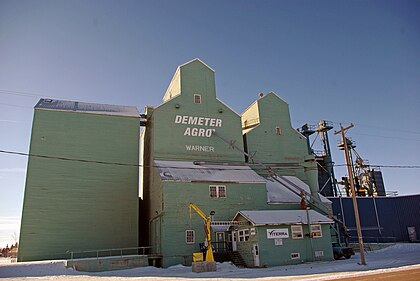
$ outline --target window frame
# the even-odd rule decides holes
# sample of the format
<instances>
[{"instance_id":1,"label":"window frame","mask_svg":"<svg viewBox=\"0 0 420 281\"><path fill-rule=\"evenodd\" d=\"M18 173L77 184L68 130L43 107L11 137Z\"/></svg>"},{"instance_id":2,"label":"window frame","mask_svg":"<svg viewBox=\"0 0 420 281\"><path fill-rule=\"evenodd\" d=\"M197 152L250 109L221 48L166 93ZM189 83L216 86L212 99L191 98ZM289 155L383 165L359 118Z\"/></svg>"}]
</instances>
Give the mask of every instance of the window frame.
<instances>
[{"instance_id":1,"label":"window frame","mask_svg":"<svg viewBox=\"0 0 420 281\"><path fill-rule=\"evenodd\" d=\"M200 94L194 94L194 104L201 104L202 102L202 98Z\"/></svg>"},{"instance_id":2,"label":"window frame","mask_svg":"<svg viewBox=\"0 0 420 281\"><path fill-rule=\"evenodd\" d=\"M225 185L209 185L209 194L210 198L226 198L227 196L227 189Z\"/></svg>"},{"instance_id":3,"label":"window frame","mask_svg":"<svg viewBox=\"0 0 420 281\"><path fill-rule=\"evenodd\" d=\"M291 255L291 259L300 259L300 253L298 252L292 252Z\"/></svg>"},{"instance_id":4,"label":"window frame","mask_svg":"<svg viewBox=\"0 0 420 281\"><path fill-rule=\"evenodd\" d=\"M323 236L322 232L322 228L321 224L313 224L315 225L310 225L310 229L311 237L314 238L322 238Z\"/></svg>"},{"instance_id":5,"label":"window frame","mask_svg":"<svg viewBox=\"0 0 420 281\"><path fill-rule=\"evenodd\" d=\"M238 230L238 237L237 241L240 242L245 242L249 241L250 236L250 232L248 228L244 229Z\"/></svg>"},{"instance_id":6,"label":"window frame","mask_svg":"<svg viewBox=\"0 0 420 281\"><path fill-rule=\"evenodd\" d=\"M188 229L186 230L185 231L185 243L189 245L194 244L195 244L195 230ZM188 239L191 238L192 238L192 241ZM193 235L188 235L188 234L192 234Z\"/></svg>"},{"instance_id":7,"label":"window frame","mask_svg":"<svg viewBox=\"0 0 420 281\"><path fill-rule=\"evenodd\" d=\"M291 233L292 239L303 239L304 237L303 233L303 229L302 225L291 225ZM296 237L295 234L298 234Z\"/></svg>"}]
</instances>

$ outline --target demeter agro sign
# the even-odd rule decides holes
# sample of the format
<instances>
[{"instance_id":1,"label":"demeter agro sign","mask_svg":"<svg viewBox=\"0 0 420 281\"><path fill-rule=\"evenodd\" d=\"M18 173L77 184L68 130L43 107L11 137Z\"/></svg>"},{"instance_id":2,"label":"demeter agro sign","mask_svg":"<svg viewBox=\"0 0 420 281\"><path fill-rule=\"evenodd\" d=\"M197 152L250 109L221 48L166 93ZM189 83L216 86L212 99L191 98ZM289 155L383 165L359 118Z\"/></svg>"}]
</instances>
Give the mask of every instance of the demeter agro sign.
<instances>
[{"instance_id":1,"label":"demeter agro sign","mask_svg":"<svg viewBox=\"0 0 420 281\"><path fill-rule=\"evenodd\" d=\"M282 228L284 229L267 229L267 238L270 239L287 238L289 238L289 233L287 228Z\"/></svg>"},{"instance_id":2,"label":"demeter agro sign","mask_svg":"<svg viewBox=\"0 0 420 281\"><path fill-rule=\"evenodd\" d=\"M203 117L194 116L180 115L175 115L175 124L181 124L198 126L203 127L222 127L222 120L217 118ZM209 128L187 127L184 132L184 136L201 137L211 137L215 129Z\"/></svg>"},{"instance_id":3,"label":"demeter agro sign","mask_svg":"<svg viewBox=\"0 0 420 281\"><path fill-rule=\"evenodd\" d=\"M183 134L184 136L195 137L199 137L210 138L215 131L215 127L222 127L222 119L216 118L197 116L180 115L176 115L174 122L176 124L191 125L186 127ZM185 146L186 150L189 151L214 152L214 147L212 146L192 145L190 144Z\"/></svg>"}]
</instances>

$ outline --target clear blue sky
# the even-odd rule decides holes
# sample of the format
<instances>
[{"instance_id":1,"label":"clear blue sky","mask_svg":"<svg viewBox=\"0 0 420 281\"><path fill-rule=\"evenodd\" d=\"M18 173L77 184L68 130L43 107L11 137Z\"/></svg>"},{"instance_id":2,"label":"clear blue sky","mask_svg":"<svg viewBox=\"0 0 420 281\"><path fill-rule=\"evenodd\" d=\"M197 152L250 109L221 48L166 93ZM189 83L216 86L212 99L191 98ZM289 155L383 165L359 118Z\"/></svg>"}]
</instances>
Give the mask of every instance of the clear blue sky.
<instances>
[{"instance_id":1,"label":"clear blue sky","mask_svg":"<svg viewBox=\"0 0 420 281\"><path fill-rule=\"evenodd\" d=\"M240 113L257 98L257 92L274 91L289 103L293 126L297 128L307 122L316 124L320 119L356 124L347 134L357 142L357 151L372 164L389 165L419 165L420 119L420 1L152 1L0 1L0 150L28 152L34 106L40 97L54 97L63 99L101 103L137 106L142 113L145 105L159 105L176 67L198 56L216 71L216 87L218 97ZM11 242L14 232L18 233L23 197L27 159L22 156L0 154L0 247ZM382 169L385 187L400 194L419 194L420 169ZM337 139L330 133L334 161L338 164L344 163L343 153L335 147ZM344 176L345 172L342 168L336 170L337 177Z\"/></svg>"}]
</instances>

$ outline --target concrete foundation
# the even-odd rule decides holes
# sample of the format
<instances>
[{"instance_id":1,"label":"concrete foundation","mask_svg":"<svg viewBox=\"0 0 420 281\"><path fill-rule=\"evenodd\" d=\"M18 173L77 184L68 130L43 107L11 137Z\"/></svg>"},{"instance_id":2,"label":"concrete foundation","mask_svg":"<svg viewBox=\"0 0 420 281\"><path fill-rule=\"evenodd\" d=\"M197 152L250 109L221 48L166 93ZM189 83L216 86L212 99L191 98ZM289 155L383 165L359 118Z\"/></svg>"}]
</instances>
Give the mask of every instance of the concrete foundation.
<instances>
[{"instance_id":1,"label":"concrete foundation","mask_svg":"<svg viewBox=\"0 0 420 281\"><path fill-rule=\"evenodd\" d=\"M148 257L145 255L126 256L110 257L94 258L80 259L68 260L66 266L71 267L78 271L89 272L95 272L116 270L127 269L138 267L143 267L148 266Z\"/></svg>"},{"instance_id":2,"label":"concrete foundation","mask_svg":"<svg viewBox=\"0 0 420 281\"><path fill-rule=\"evenodd\" d=\"M202 272L213 272L217 270L216 263L217 262L208 262L205 261L201 262L193 262L192 265L192 271L195 272L199 273Z\"/></svg>"}]
</instances>

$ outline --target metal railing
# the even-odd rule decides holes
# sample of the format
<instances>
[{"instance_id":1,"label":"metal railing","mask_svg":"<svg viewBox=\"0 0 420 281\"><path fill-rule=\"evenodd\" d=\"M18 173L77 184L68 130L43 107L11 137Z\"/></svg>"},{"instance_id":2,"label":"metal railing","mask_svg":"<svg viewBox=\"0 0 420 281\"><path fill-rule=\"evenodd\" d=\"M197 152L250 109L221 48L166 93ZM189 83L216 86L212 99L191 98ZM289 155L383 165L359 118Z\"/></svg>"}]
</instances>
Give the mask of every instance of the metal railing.
<instances>
[{"instance_id":1,"label":"metal railing","mask_svg":"<svg viewBox=\"0 0 420 281\"><path fill-rule=\"evenodd\" d=\"M69 250L65 253L70 254L70 258L71 260L79 258L95 258L99 259L99 257L121 256L119 257L130 255L146 255L151 254L150 252L151 246L146 246L148 247L135 247L125 248L105 249L101 249L82 251L75 251Z\"/></svg>"}]
</instances>

